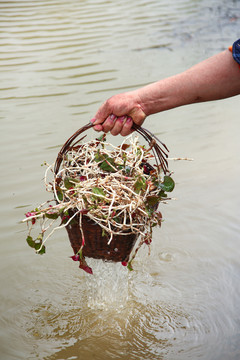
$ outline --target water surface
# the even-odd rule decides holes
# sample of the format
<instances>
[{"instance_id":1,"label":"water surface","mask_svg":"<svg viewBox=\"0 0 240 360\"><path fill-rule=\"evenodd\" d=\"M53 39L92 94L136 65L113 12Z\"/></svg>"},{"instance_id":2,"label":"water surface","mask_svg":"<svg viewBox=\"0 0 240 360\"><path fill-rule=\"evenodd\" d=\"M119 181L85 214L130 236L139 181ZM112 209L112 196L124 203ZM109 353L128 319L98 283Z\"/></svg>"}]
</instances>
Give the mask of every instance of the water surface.
<instances>
[{"instance_id":1,"label":"water surface","mask_svg":"<svg viewBox=\"0 0 240 360\"><path fill-rule=\"evenodd\" d=\"M117 359L165 359L237 360L240 356L240 284L240 219L239 181L240 173L239 150L239 97L217 102L194 105L150 116L144 124L168 145L172 156L194 158L192 162L169 162L177 185L173 195L177 200L160 207L165 220L161 229L155 229L150 257L142 248L134 264L135 272L129 273L120 264L107 264L92 259L95 277L83 274L69 258L72 253L65 231L60 231L48 242L46 256L36 256L25 242L26 228L19 222L29 210L45 200L47 196L43 183L44 169L41 165L44 161L53 162L61 145L75 131L89 121L104 100L115 93L130 90L159 79L182 71L205 58L225 49L239 36L240 20L240 1L230 0L130 1L63 1L0 1L0 58L1 194L1 263L0 267L1 295L0 358L4 360ZM114 143L123 140L115 137Z\"/></svg>"}]
</instances>

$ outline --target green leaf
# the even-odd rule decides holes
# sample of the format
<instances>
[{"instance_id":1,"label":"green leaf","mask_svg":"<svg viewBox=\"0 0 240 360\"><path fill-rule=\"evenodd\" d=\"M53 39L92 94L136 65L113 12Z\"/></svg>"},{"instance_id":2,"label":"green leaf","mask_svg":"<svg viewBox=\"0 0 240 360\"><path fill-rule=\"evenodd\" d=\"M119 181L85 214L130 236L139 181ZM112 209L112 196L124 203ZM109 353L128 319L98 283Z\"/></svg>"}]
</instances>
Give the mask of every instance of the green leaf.
<instances>
[{"instance_id":1,"label":"green leaf","mask_svg":"<svg viewBox=\"0 0 240 360\"><path fill-rule=\"evenodd\" d=\"M35 243L35 249L37 252L37 253L41 255L45 253L46 251L45 245L43 245L43 247L41 242L37 243ZM40 250L39 251L40 248L42 249ZM42 246L42 248L40 247Z\"/></svg>"},{"instance_id":2,"label":"green leaf","mask_svg":"<svg viewBox=\"0 0 240 360\"><path fill-rule=\"evenodd\" d=\"M98 166L103 170L107 172L116 172L116 165L113 158L110 157L106 154L100 154L99 150L95 156L95 161L99 163L99 165Z\"/></svg>"},{"instance_id":3,"label":"green leaf","mask_svg":"<svg viewBox=\"0 0 240 360\"><path fill-rule=\"evenodd\" d=\"M134 189L136 193L138 193L142 190L145 190L147 186L146 181L147 180L143 177L141 176L140 175L134 185Z\"/></svg>"},{"instance_id":4,"label":"green leaf","mask_svg":"<svg viewBox=\"0 0 240 360\"><path fill-rule=\"evenodd\" d=\"M161 200L162 198L166 198L167 196L167 194L163 191L165 190L161 190L158 194L159 199Z\"/></svg>"},{"instance_id":5,"label":"green leaf","mask_svg":"<svg viewBox=\"0 0 240 360\"><path fill-rule=\"evenodd\" d=\"M63 193L59 186L56 187L57 192L57 196L59 200L59 201L63 201L63 196L64 198Z\"/></svg>"},{"instance_id":6,"label":"green leaf","mask_svg":"<svg viewBox=\"0 0 240 360\"><path fill-rule=\"evenodd\" d=\"M163 183L160 183L159 186L163 191L169 192L173 191L174 187L175 187L175 183L173 179L169 176L164 176L164 180Z\"/></svg>"},{"instance_id":7,"label":"green leaf","mask_svg":"<svg viewBox=\"0 0 240 360\"><path fill-rule=\"evenodd\" d=\"M93 193L97 195L100 195L105 196L105 193L103 189L98 187L93 187L92 190Z\"/></svg>"},{"instance_id":8,"label":"green leaf","mask_svg":"<svg viewBox=\"0 0 240 360\"><path fill-rule=\"evenodd\" d=\"M46 213L45 216L50 219L57 219L59 215L58 213Z\"/></svg>"},{"instance_id":9,"label":"green leaf","mask_svg":"<svg viewBox=\"0 0 240 360\"><path fill-rule=\"evenodd\" d=\"M66 189L70 189L73 185L74 184L70 183L69 179L71 178L67 177L64 179L64 187L65 185Z\"/></svg>"},{"instance_id":10,"label":"green leaf","mask_svg":"<svg viewBox=\"0 0 240 360\"><path fill-rule=\"evenodd\" d=\"M125 168L124 165L120 164L118 165L117 166L118 171L119 170L123 170Z\"/></svg>"},{"instance_id":11,"label":"green leaf","mask_svg":"<svg viewBox=\"0 0 240 360\"><path fill-rule=\"evenodd\" d=\"M153 213L153 209L152 209L148 207L146 207L145 211L146 211L149 217L151 217Z\"/></svg>"},{"instance_id":12,"label":"green leaf","mask_svg":"<svg viewBox=\"0 0 240 360\"><path fill-rule=\"evenodd\" d=\"M156 211L158 207L158 203L160 202L161 198L162 197L154 195L152 196L147 196L145 204L146 204L146 212L148 213L149 217L152 217L153 213L156 212Z\"/></svg>"},{"instance_id":13,"label":"green leaf","mask_svg":"<svg viewBox=\"0 0 240 360\"><path fill-rule=\"evenodd\" d=\"M41 255L46 253L46 248L44 244L39 252L38 250L38 254L40 254Z\"/></svg>"},{"instance_id":14,"label":"green leaf","mask_svg":"<svg viewBox=\"0 0 240 360\"><path fill-rule=\"evenodd\" d=\"M34 247L37 253L41 255L45 253L45 249L46 251L44 244L43 247L42 244L43 239L43 235L44 234L40 233L35 241L35 245ZM42 248L40 247L42 246Z\"/></svg>"},{"instance_id":15,"label":"green leaf","mask_svg":"<svg viewBox=\"0 0 240 360\"><path fill-rule=\"evenodd\" d=\"M106 135L104 132L102 135L97 138L97 140L101 141L102 142L106 141Z\"/></svg>"},{"instance_id":16,"label":"green leaf","mask_svg":"<svg viewBox=\"0 0 240 360\"><path fill-rule=\"evenodd\" d=\"M31 248L35 248L35 242L31 236L28 236L26 240L28 244Z\"/></svg>"},{"instance_id":17,"label":"green leaf","mask_svg":"<svg viewBox=\"0 0 240 360\"><path fill-rule=\"evenodd\" d=\"M157 196L147 196L146 201L148 206L150 207L154 207L159 201L159 197Z\"/></svg>"},{"instance_id":18,"label":"green leaf","mask_svg":"<svg viewBox=\"0 0 240 360\"><path fill-rule=\"evenodd\" d=\"M107 157L105 161L104 161L98 166L103 170L109 172L116 172L115 166L116 167L114 160L114 159L110 158L112 157Z\"/></svg>"},{"instance_id":19,"label":"green leaf","mask_svg":"<svg viewBox=\"0 0 240 360\"><path fill-rule=\"evenodd\" d=\"M67 188L65 189L69 189L72 188L75 184L79 182L77 179L69 177L65 177L64 182L64 186Z\"/></svg>"},{"instance_id":20,"label":"green leaf","mask_svg":"<svg viewBox=\"0 0 240 360\"><path fill-rule=\"evenodd\" d=\"M119 216L115 216L114 218L113 216L113 220L118 223L121 223L121 218Z\"/></svg>"},{"instance_id":21,"label":"green leaf","mask_svg":"<svg viewBox=\"0 0 240 360\"><path fill-rule=\"evenodd\" d=\"M95 195L92 195L91 197L92 201L97 201L98 203L104 200L103 197L104 195L105 197L105 193L103 189L102 188L94 187L93 186L92 191Z\"/></svg>"},{"instance_id":22,"label":"green leaf","mask_svg":"<svg viewBox=\"0 0 240 360\"><path fill-rule=\"evenodd\" d=\"M103 156L100 152L100 151L99 149L95 155L94 159L96 162L100 162L100 161L104 160Z\"/></svg>"}]
</instances>

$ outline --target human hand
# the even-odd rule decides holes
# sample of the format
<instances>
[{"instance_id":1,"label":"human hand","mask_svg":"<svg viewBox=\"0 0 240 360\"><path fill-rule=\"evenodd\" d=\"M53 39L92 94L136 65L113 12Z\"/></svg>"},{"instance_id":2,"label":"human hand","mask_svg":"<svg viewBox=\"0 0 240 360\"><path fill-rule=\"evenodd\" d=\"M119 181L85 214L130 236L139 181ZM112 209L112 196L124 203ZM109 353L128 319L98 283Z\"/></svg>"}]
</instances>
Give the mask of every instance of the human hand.
<instances>
[{"instance_id":1,"label":"human hand","mask_svg":"<svg viewBox=\"0 0 240 360\"><path fill-rule=\"evenodd\" d=\"M106 133L110 131L112 135L116 135L120 134L123 136L127 136L132 132L132 128L133 122L140 126L146 118L146 115L142 109L140 102L140 98L138 97L136 92L128 92L113 96L104 102L97 112L95 116L91 121L94 125L94 129L97 131L103 131Z\"/></svg>"}]
</instances>

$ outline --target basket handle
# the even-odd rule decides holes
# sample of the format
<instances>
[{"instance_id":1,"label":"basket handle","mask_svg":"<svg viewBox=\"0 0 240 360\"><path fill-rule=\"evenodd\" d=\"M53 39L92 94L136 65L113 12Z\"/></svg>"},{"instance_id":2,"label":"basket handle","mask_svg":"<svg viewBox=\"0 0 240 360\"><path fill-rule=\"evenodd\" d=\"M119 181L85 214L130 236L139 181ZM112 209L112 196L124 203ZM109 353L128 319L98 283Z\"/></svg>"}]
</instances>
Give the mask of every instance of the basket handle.
<instances>
[{"instance_id":1,"label":"basket handle","mask_svg":"<svg viewBox=\"0 0 240 360\"><path fill-rule=\"evenodd\" d=\"M144 138L152 148L156 161L157 165L160 165L165 175L169 172L168 167L168 162L167 160L168 156L167 152L169 151L165 144L160 141L157 137L148 130L134 123L133 124L132 129L136 131L144 137ZM65 143L62 147L58 154L57 158L55 162L54 171L55 175L57 174L60 168L63 158L64 154L68 151L74 140L81 134L95 125L90 122L81 128L76 131ZM86 135L79 139L78 141L82 140ZM162 149L161 146L164 147L165 150Z\"/></svg>"}]
</instances>

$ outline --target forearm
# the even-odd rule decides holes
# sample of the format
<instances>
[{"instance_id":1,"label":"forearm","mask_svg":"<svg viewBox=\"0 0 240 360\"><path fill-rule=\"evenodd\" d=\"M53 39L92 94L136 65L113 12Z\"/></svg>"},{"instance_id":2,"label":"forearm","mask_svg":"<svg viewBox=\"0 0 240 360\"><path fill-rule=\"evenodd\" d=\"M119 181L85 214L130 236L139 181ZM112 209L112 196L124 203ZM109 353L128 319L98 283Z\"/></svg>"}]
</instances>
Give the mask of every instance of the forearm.
<instances>
[{"instance_id":1,"label":"forearm","mask_svg":"<svg viewBox=\"0 0 240 360\"><path fill-rule=\"evenodd\" d=\"M186 71L182 73L146 86L134 92L140 103L142 109L145 114L148 115L173 108L180 106L194 103L221 99L240 94L240 69L238 64L233 60L231 52L227 50L198 64Z\"/></svg>"},{"instance_id":2,"label":"forearm","mask_svg":"<svg viewBox=\"0 0 240 360\"><path fill-rule=\"evenodd\" d=\"M206 60L198 64L184 72L148 85L137 90L121 94L116 95L107 100L99 109L94 118L91 121L95 124L94 129L98 131L110 131L114 135L120 134L125 136L132 132L132 122L140 126L148 115L177 107L194 103L221 99L240 94L240 68L238 63L234 60L230 51L227 50Z\"/></svg>"}]
</instances>

